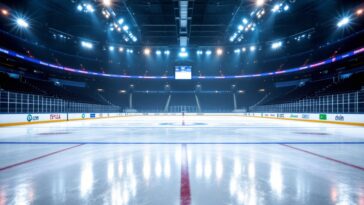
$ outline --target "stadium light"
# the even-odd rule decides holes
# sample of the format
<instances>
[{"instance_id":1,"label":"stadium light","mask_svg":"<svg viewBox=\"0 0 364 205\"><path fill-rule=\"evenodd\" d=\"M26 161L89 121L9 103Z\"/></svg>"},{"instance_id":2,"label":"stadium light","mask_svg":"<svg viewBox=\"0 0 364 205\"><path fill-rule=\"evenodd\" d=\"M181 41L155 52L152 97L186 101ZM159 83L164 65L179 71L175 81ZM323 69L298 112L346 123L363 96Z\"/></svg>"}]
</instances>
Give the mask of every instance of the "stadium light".
<instances>
[{"instance_id":1,"label":"stadium light","mask_svg":"<svg viewBox=\"0 0 364 205\"><path fill-rule=\"evenodd\" d=\"M203 51L201 50L197 50L196 53L198 55L202 55L203 53Z\"/></svg>"},{"instance_id":2,"label":"stadium light","mask_svg":"<svg viewBox=\"0 0 364 205\"><path fill-rule=\"evenodd\" d=\"M273 49L277 49L281 47L282 47L282 42L280 41L278 42L276 42L272 43L271 48Z\"/></svg>"},{"instance_id":3,"label":"stadium light","mask_svg":"<svg viewBox=\"0 0 364 205\"><path fill-rule=\"evenodd\" d=\"M246 48L244 47L240 50L242 50L242 52L246 52Z\"/></svg>"},{"instance_id":4,"label":"stadium light","mask_svg":"<svg viewBox=\"0 0 364 205\"><path fill-rule=\"evenodd\" d=\"M274 13L279 12L280 8L280 6L281 5L277 4L273 6L272 11Z\"/></svg>"},{"instance_id":5,"label":"stadium light","mask_svg":"<svg viewBox=\"0 0 364 205\"><path fill-rule=\"evenodd\" d=\"M216 51L216 53L219 57L220 56L223 54L223 50L220 48L219 47Z\"/></svg>"},{"instance_id":6,"label":"stadium light","mask_svg":"<svg viewBox=\"0 0 364 205\"><path fill-rule=\"evenodd\" d=\"M77 7L77 10L81 12L83 9L83 7L80 3Z\"/></svg>"},{"instance_id":7,"label":"stadium light","mask_svg":"<svg viewBox=\"0 0 364 205\"><path fill-rule=\"evenodd\" d=\"M81 46L88 49L92 49L93 48L93 44L89 42L83 41L81 41Z\"/></svg>"},{"instance_id":8,"label":"stadium light","mask_svg":"<svg viewBox=\"0 0 364 205\"><path fill-rule=\"evenodd\" d=\"M167 51L164 51L165 56L166 55L170 55L170 51L169 50L165 50Z\"/></svg>"},{"instance_id":9,"label":"stadium light","mask_svg":"<svg viewBox=\"0 0 364 205\"><path fill-rule=\"evenodd\" d=\"M93 13L95 10L94 8L91 4L87 4L85 5L86 11L87 12Z\"/></svg>"},{"instance_id":10,"label":"stadium light","mask_svg":"<svg viewBox=\"0 0 364 205\"><path fill-rule=\"evenodd\" d=\"M162 52L159 50L157 50L156 53L156 55L161 55Z\"/></svg>"},{"instance_id":11,"label":"stadium light","mask_svg":"<svg viewBox=\"0 0 364 205\"><path fill-rule=\"evenodd\" d=\"M348 25L350 22L350 18L349 17L345 17L343 18L337 23L337 27L341 28L342 27Z\"/></svg>"},{"instance_id":12,"label":"stadium light","mask_svg":"<svg viewBox=\"0 0 364 205\"><path fill-rule=\"evenodd\" d=\"M251 46L250 49L251 52L253 52L257 49L256 48L255 46Z\"/></svg>"},{"instance_id":13,"label":"stadium light","mask_svg":"<svg viewBox=\"0 0 364 205\"><path fill-rule=\"evenodd\" d=\"M124 23L124 19L122 18L121 17L118 21L118 24L122 25Z\"/></svg>"},{"instance_id":14,"label":"stadium light","mask_svg":"<svg viewBox=\"0 0 364 205\"><path fill-rule=\"evenodd\" d=\"M244 26L243 25L239 25L238 28L239 32L240 31L244 30Z\"/></svg>"},{"instance_id":15,"label":"stadium light","mask_svg":"<svg viewBox=\"0 0 364 205\"><path fill-rule=\"evenodd\" d=\"M119 52L123 52L124 50L124 48L123 47L119 47Z\"/></svg>"},{"instance_id":16,"label":"stadium light","mask_svg":"<svg viewBox=\"0 0 364 205\"><path fill-rule=\"evenodd\" d=\"M188 53L186 52L181 51L179 54L179 57L184 58L188 57Z\"/></svg>"},{"instance_id":17,"label":"stadium light","mask_svg":"<svg viewBox=\"0 0 364 205\"><path fill-rule=\"evenodd\" d=\"M207 55L211 55L212 54L211 50L208 50L204 53Z\"/></svg>"},{"instance_id":18,"label":"stadium light","mask_svg":"<svg viewBox=\"0 0 364 205\"><path fill-rule=\"evenodd\" d=\"M109 51L114 51L115 49L115 47L113 46L109 46Z\"/></svg>"},{"instance_id":19,"label":"stadium light","mask_svg":"<svg viewBox=\"0 0 364 205\"><path fill-rule=\"evenodd\" d=\"M241 52L240 49L236 49L235 48L234 53L239 54Z\"/></svg>"},{"instance_id":20,"label":"stadium light","mask_svg":"<svg viewBox=\"0 0 364 205\"><path fill-rule=\"evenodd\" d=\"M260 7L264 5L265 4L265 0L257 0L256 2L256 6Z\"/></svg>"},{"instance_id":21,"label":"stadium light","mask_svg":"<svg viewBox=\"0 0 364 205\"><path fill-rule=\"evenodd\" d=\"M5 9L1 9L1 11L2 15L7 16L9 15L9 11Z\"/></svg>"},{"instance_id":22,"label":"stadium light","mask_svg":"<svg viewBox=\"0 0 364 205\"><path fill-rule=\"evenodd\" d=\"M129 29L129 28L126 24L124 27L123 25L123 30L126 31L130 30Z\"/></svg>"},{"instance_id":23,"label":"stadium light","mask_svg":"<svg viewBox=\"0 0 364 205\"><path fill-rule=\"evenodd\" d=\"M364 10L362 9L358 9L356 12L357 17L358 16L361 16L363 14Z\"/></svg>"},{"instance_id":24,"label":"stadium light","mask_svg":"<svg viewBox=\"0 0 364 205\"><path fill-rule=\"evenodd\" d=\"M21 18L17 18L16 20L16 24L20 27L24 28L28 28L29 26L29 24L25 19Z\"/></svg>"},{"instance_id":25,"label":"stadium light","mask_svg":"<svg viewBox=\"0 0 364 205\"><path fill-rule=\"evenodd\" d=\"M109 7L112 5L112 1L110 0L103 0L103 2L102 2L104 6Z\"/></svg>"},{"instance_id":26,"label":"stadium light","mask_svg":"<svg viewBox=\"0 0 364 205\"><path fill-rule=\"evenodd\" d=\"M248 24L248 20L245 18L244 17L242 21L244 25Z\"/></svg>"},{"instance_id":27,"label":"stadium light","mask_svg":"<svg viewBox=\"0 0 364 205\"><path fill-rule=\"evenodd\" d=\"M144 54L148 56L150 55L151 51L149 48L145 48L144 50Z\"/></svg>"},{"instance_id":28,"label":"stadium light","mask_svg":"<svg viewBox=\"0 0 364 205\"><path fill-rule=\"evenodd\" d=\"M288 11L289 9L289 5L285 5L284 7L284 11Z\"/></svg>"}]
</instances>

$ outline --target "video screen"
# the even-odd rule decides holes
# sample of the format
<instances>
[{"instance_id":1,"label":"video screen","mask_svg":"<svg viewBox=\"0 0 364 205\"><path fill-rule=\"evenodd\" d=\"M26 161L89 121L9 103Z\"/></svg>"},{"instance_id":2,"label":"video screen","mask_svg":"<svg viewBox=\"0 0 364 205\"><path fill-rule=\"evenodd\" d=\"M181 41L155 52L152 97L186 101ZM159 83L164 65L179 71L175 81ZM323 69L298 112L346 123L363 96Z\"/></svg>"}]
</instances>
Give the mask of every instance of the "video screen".
<instances>
[{"instance_id":1,"label":"video screen","mask_svg":"<svg viewBox=\"0 0 364 205\"><path fill-rule=\"evenodd\" d=\"M175 69L175 79L178 80L191 80L192 78L192 66L176 66Z\"/></svg>"}]
</instances>

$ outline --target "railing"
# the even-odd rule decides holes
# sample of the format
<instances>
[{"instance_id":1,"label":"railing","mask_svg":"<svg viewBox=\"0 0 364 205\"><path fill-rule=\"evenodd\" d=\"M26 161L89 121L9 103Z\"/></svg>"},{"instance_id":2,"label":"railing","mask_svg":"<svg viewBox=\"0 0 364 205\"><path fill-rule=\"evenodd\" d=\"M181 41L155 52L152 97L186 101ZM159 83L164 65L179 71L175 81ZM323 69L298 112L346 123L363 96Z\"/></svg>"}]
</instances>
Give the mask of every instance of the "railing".
<instances>
[{"instance_id":1,"label":"railing","mask_svg":"<svg viewBox=\"0 0 364 205\"><path fill-rule=\"evenodd\" d=\"M300 100L289 103L280 104L272 105L267 105L252 107L251 106L249 112L265 112L288 113L349 113L364 113L364 91L359 91L357 92L328 95Z\"/></svg>"},{"instance_id":2,"label":"railing","mask_svg":"<svg viewBox=\"0 0 364 205\"><path fill-rule=\"evenodd\" d=\"M75 102L49 97L38 95L19 93L4 91L0 91L0 113L108 113L119 112L121 111L120 107L116 106L105 105L91 104Z\"/></svg>"}]
</instances>

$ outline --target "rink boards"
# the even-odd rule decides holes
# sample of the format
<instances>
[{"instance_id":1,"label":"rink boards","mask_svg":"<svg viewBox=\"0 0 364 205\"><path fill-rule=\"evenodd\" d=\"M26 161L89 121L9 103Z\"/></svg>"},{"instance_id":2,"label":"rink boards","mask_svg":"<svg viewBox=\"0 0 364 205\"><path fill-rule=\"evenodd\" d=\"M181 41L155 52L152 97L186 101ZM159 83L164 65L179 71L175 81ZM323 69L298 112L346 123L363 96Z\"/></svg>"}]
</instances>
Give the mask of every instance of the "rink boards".
<instances>
[{"instance_id":1,"label":"rink boards","mask_svg":"<svg viewBox=\"0 0 364 205\"><path fill-rule=\"evenodd\" d=\"M0 114L0 126L25 125L24 124L46 123L57 122L77 120L87 120L105 118L110 118L124 116L126 115L123 113L55 113L41 114L33 113L31 114Z\"/></svg>"},{"instance_id":2,"label":"rink boards","mask_svg":"<svg viewBox=\"0 0 364 205\"><path fill-rule=\"evenodd\" d=\"M38 114L0 114L0 126L6 126L21 125L39 123L60 122L64 121L83 120L88 120L104 118L126 117L131 116L181 116L181 113L58 113ZM266 118L282 120L291 120L328 123L332 123L354 125L364 126L364 114L337 114L315 113L186 113L185 116L236 116L249 117Z\"/></svg>"}]
</instances>

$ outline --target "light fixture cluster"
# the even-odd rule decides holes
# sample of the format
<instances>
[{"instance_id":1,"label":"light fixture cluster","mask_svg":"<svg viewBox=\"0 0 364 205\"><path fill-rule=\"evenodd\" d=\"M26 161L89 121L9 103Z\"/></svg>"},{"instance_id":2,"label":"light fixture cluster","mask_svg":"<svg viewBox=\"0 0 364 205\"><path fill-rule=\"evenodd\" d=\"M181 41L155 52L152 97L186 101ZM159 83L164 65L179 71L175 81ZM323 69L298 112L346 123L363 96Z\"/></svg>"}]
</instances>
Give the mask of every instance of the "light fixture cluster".
<instances>
[{"instance_id":1,"label":"light fixture cluster","mask_svg":"<svg viewBox=\"0 0 364 205\"><path fill-rule=\"evenodd\" d=\"M161 56L163 53L165 56L169 56L171 52L168 49L163 51L161 49L157 49L156 51L155 49L155 53L157 56ZM152 49L148 48L145 48L143 51L144 55L148 56L152 54Z\"/></svg>"},{"instance_id":2,"label":"light fixture cluster","mask_svg":"<svg viewBox=\"0 0 364 205\"><path fill-rule=\"evenodd\" d=\"M273 6L271 10L273 13L279 13L288 11L290 8L289 4L285 3L278 3L274 5Z\"/></svg>"},{"instance_id":3,"label":"light fixture cluster","mask_svg":"<svg viewBox=\"0 0 364 205\"><path fill-rule=\"evenodd\" d=\"M71 41L69 40L74 39L74 36L71 35L60 31L52 28L51 29L50 27L49 32L52 36L53 39L56 40L64 42L65 41Z\"/></svg>"},{"instance_id":4,"label":"light fixture cluster","mask_svg":"<svg viewBox=\"0 0 364 205\"><path fill-rule=\"evenodd\" d=\"M249 17L243 17L241 21L237 27L237 30L229 37L229 41L233 43L234 42L240 42L244 39L246 39L246 34L249 32L253 32L257 30L257 26L261 20L266 14L269 9L269 5L266 5L266 4L265 0L256 0L256 6L252 12L250 13ZM290 8L289 4L284 1L273 5L271 9L272 13L277 13L285 11L288 11Z\"/></svg>"},{"instance_id":5,"label":"light fixture cluster","mask_svg":"<svg viewBox=\"0 0 364 205\"><path fill-rule=\"evenodd\" d=\"M112 8L112 0L103 0L102 2L104 6L104 8L102 8L102 13L104 17L108 20L109 20L109 30L112 32L116 32L121 33L124 35L122 37L125 42L130 42L130 41L134 42L134 43L138 41L137 37L133 33L130 29L128 25L126 23L124 18L117 18L117 14L115 12Z\"/></svg>"},{"instance_id":6,"label":"light fixture cluster","mask_svg":"<svg viewBox=\"0 0 364 205\"><path fill-rule=\"evenodd\" d=\"M111 52L119 51L117 52L122 53L127 52L125 53L130 54L134 53L134 50L130 48L125 49L123 46L119 46L109 45L108 47L108 51Z\"/></svg>"},{"instance_id":7,"label":"light fixture cluster","mask_svg":"<svg viewBox=\"0 0 364 205\"><path fill-rule=\"evenodd\" d=\"M181 59L182 58L187 58L189 55L185 47L183 47L180 49L180 53L179 51L178 55Z\"/></svg>"},{"instance_id":8,"label":"light fixture cluster","mask_svg":"<svg viewBox=\"0 0 364 205\"><path fill-rule=\"evenodd\" d=\"M124 19L125 18L117 18L117 14L115 12L112 8L112 4L113 4L112 0L102 0L102 7L101 12L107 21L108 19L109 30L112 32L117 32L122 34L122 37L125 42L137 42L138 40L135 34L131 31L130 30ZM77 5L77 9L79 12L90 13L94 13L96 10L94 6L92 4L88 3L81 3Z\"/></svg>"},{"instance_id":9,"label":"light fixture cluster","mask_svg":"<svg viewBox=\"0 0 364 205\"><path fill-rule=\"evenodd\" d=\"M94 13L95 11L95 9L93 5L89 3L81 3L77 5L77 9L79 12L90 13Z\"/></svg>"},{"instance_id":10,"label":"light fixture cluster","mask_svg":"<svg viewBox=\"0 0 364 205\"><path fill-rule=\"evenodd\" d=\"M295 40L296 42L300 42L305 41L311 39L312 36L315 30L316 29L311 28L313 29L310 29L306 31L296 34L291 36L291 39Z\"/></svg>"},{"instance_id":11,"label":"light fixture cluster","mask_svg":"<svg viewBox=\"0 0 364 205\"><path fill-rule=\"evenodd\" d=\"M283 44L283 42L281 41L276 41L278 42L274 42L271 44L271 48L275 50L281 48Z\"/></svg>"},{"instance_id":12,"label":"light fixture cluster","mask_svg":"<svg viewBox=\"0 0 364 205\"><path fill-rule=\"evenodd\" d=\"M81 46L87 49L92 49L93 48L93 44L90 42L85 41L81 41Z\"/></svg>"},{"instance_id":13,"label":"light fixture cluster","mask_svg":"<svg viewBox=\"0 0 364 205\"><path fill-rule=\"evenodd\" d=\"M244 38L244 33L246 33L250 31L255 31L256 29L256 23L247 19L248 18L243 18L241 22L242 23L238 25L237 30L230 38L230 42L233 42L237 40L239 42L241 42Z\"/></svg>"},{"instance_id":14,"label":"light fixture cluster","mask_svg":"<svg viewBox=\"0 0 364 205\"><path fill-rule=\"evenodd\" d=\"M211 56L213 53L211 49L203 50L200 49L196 51L197 56L201 56L203 55L207 56ZM220 56L224 54L224 50L221 48L217 48L215 53L216 53L217 56Z\"/></svg>"}]
</instances>

